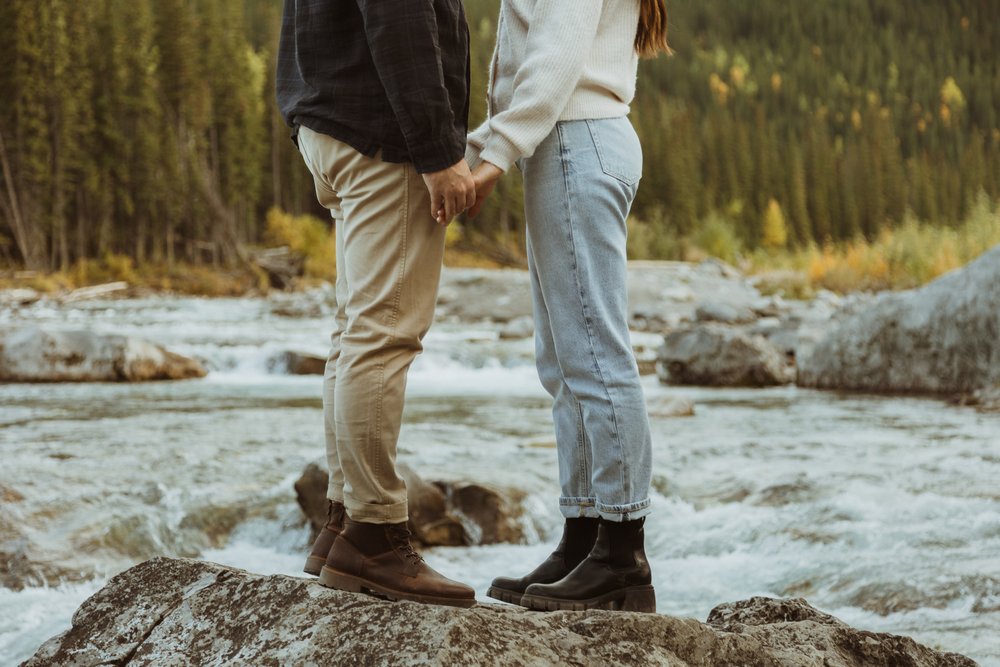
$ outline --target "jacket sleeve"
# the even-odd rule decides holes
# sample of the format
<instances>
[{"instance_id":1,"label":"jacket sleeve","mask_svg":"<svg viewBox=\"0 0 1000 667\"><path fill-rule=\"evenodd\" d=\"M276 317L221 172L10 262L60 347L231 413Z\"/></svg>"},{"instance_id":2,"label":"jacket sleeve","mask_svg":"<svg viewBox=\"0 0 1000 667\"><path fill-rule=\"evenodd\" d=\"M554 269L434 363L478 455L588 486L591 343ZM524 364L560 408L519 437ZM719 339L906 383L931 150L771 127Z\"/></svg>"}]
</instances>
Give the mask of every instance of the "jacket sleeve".
<instances>
[{"instance_id":1,"label":"jacket sleeve","mask_svg":"<svg viewBox=\"0 0 1000 667\"><path fill-rule=\"evenodd\" d=\"M596 36L604 4L602 0L537 0L531 19L527 37L526 56L515 76L512 99L508 108L489 119L489 131L486 135L481 128L475 132L477 142L481 144L477 158L491 162L506 172L518 158L531 156L537 147L553 129L582 76L586 57Z\"/></svg>"},{"instance_id":2,"label":"jacket sleeve","mask_svg":"<svg viewBox=\"0 0 1000 667\"><path fill-rule=\"evenodd\" d=\"M439 171L455 164L463 158L465 147L464 125L456 123L444 79L438 35L438 24L432 0L356 0L363 18L365 32L376 70L404 137L415 168L421 173Z\"/></svg>"}]
</instances>

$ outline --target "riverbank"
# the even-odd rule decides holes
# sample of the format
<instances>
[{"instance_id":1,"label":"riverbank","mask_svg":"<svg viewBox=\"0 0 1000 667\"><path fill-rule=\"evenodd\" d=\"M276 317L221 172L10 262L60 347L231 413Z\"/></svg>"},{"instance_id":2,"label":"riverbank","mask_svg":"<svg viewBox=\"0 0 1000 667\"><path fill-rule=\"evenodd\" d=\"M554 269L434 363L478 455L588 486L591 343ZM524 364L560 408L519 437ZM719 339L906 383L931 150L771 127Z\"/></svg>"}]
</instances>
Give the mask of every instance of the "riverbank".
<instances>
[{"instance_id":1,"label":"riverbank","mask_svg":"<svg viewBox=\"0 0 1000 667\"><path fill-rule=\"evenodd\" d=\"M973 260L1000 242L1000 208L983 195L974 201L965 220L955 226L934 225L908 218L897 227L885 229L872 239L859 238L845 243L796 247L785 245L763 249L747 249L730 222L720 215L705 221L692 236L673 240L664 251L652 252L649 225L637 220L630 221L629 256L641 260L681 260L693 265L717 256L753 279L762 292L792 298L812 298L826 290L843 296L849 293L905 289L920 286ZM268 293L274 285L266 270L251 261L237 268L213 264L138 262L124 255L108 255L103 258L83 260L66 269L53 272L28 272L12 267L0 267L0 289L29 289L45 295L57 295L88 286L122 281L129 284L128 297L152 293L203 296L255 296ZM336 271L332 237L327 224L312 216L293 216L275 209L268 214L266 238L272 246L286 248L294 255L297 274L290 282L291 291L307 290L334 279ZM445 267L490 269L527 266L523 250L516 246L507 247L467 232L459 222L449 226Z\"/></svg>"}]
</instances>

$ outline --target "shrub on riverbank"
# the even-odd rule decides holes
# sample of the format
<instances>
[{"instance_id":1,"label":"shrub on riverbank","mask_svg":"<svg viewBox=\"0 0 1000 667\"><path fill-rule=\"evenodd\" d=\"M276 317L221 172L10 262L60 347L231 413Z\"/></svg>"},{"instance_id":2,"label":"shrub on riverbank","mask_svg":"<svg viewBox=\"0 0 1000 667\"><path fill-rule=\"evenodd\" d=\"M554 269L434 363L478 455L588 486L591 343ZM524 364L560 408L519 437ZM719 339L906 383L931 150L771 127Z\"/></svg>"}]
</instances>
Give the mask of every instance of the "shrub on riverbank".
<instances>
[{"instance_id":1,"label":"shrub on riverbank","mask_svg":"<svg viewBox=\"0 0 1000 667\"><path fill-rule=\"evenodd\" d=\"M809 297L820 288L842 293L866 290L906 289L924 284L949 271L964 265L1000 242L1000 207L982 192L972 203L968 217L956 226L940 226L920 221L909 213L900 225L883 230L871 241L862 237L846 243L819 245L811 243L803 247L789 248L780 244L749 251L730 215L714 212L701 222L689 236L672 236L661 231L669 227L658 217L650 221L629 220L629 256L633 259L662 259L686 261L700 261L711 256L739 266L745 271L758 276L764 292L782 291L789 297ZM661 210L656 216L667 215Z\"/></svg>"},{"instance_id":2,"label":"shrub on riverbank","mask_svg":"<svg viewBox=\"0 0 1000 667\"><path fill-rule=\"evenodd\" d=\"M1000 209L982 194L975 201L966 220L954 227L939 227L924 223L908 215L900 226L882 231L872 242L861 239L845 244L818 247L813 245L797 250L773 252L756 251L747 258L750 272L765 274L775 270L800 274L805 285L813 289L828 289L840 293L863 290L907 289L924 284L949 271L965 265L1000 242Z\"/></svg>"},{"instance_id":3,"label":"shrub on riverbank","mask_svg":"<svg viewBox=\"0 0 1000 667\"><path fill-rule=\"evenodd\" d=\"M249 268L229 268L183 263L167 264L163 262L151 262L135 265L130 258L119 255L109 255L99 260L81 260L65 270L51 273L16 271L6 276L0 275L0 289L27 287L43 293L58 293L88 286L121 281L127 282L131 288L203 296L242 296L259 288L260 277Z\"/></svg>"}]
</instances>

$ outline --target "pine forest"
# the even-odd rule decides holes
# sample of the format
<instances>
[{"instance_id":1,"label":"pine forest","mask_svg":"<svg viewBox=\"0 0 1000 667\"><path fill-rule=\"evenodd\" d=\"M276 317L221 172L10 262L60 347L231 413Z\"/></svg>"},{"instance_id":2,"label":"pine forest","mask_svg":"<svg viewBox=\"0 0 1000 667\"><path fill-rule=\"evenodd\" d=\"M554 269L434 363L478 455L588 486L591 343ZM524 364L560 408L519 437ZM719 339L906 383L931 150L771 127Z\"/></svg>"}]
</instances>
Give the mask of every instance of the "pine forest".
<instances>
[{"instance_id":1,"label":"pine forest","mask_svg":"<svg viewBox=\"0 0 1000 667\"><path fill-rule=\"evenodd\" d=\"M808 2L713 0L674 0L668 3L672 56L642 62L632 117L644 147L644 176L633 212L630 251L636 258L677 259L685 245L714 234L732 235L743 249L794 248L870 240L910 219L943 228L960 225L978 203L992 209L1000 192L1000 65L990 51L1000 39L1000 4L995 0L957 0L905 3L888 0L815 0ZM42 271L62 269L87 259L121 255L136 263L235 264L245 260L247 248L267 243L265 219L272 209L321 217L309 177L272 100L281 0L5 0L0 6L0 264ZM460 222L464 243L516 257L523 246L519 177L507 176L479 219ZM486 81L496 26L498 0L465 0L472 37L472 125L484 118Z\"/></svg>"}]
</instances>

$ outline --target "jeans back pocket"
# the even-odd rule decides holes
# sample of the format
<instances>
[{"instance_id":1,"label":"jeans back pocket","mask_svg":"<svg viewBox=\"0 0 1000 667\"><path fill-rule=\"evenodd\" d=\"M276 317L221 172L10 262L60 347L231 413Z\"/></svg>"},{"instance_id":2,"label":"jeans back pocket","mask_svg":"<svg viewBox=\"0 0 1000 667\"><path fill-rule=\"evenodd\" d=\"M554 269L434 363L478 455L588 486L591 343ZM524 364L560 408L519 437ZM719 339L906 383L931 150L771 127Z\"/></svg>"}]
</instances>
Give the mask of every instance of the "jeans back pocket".
<instances>
[{"instance_id":1,"label":"jeans back pocket","mask_svg":"<svg viewBox=\"0 0 1000 667\"><path fill-rule=\"evenodd\" d=\"M587 122L602 169L607 175L613 177L629 186L636 186L642 175L642 154L641 145L633 127L627 117L605 119L589 120Z\"/></svg>"}]
</instances>

